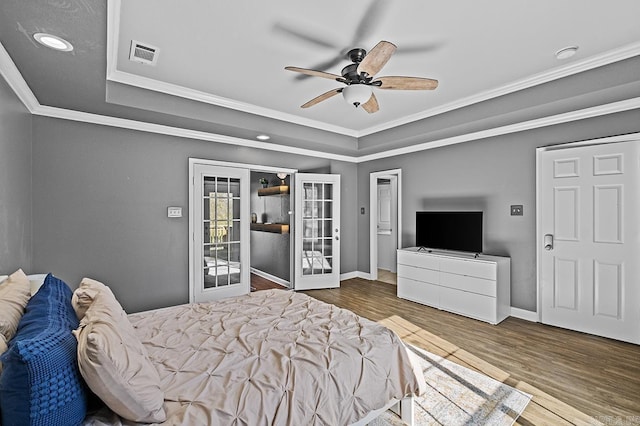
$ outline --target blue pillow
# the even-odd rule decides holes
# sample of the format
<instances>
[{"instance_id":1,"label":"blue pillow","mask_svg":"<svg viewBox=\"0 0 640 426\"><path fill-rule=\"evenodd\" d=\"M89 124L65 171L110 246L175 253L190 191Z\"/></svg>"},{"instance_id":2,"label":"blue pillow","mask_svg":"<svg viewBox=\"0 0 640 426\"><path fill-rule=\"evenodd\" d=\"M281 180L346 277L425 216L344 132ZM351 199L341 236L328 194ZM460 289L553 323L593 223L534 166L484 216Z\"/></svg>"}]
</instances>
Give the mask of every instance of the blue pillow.
<instances>
[{"instance_id":1,"label":"blue pillow","mask_svg":"<svg viewBox=\"0 0 640 426\"><path fill-rule=\"evenodd\" d=\"M14 337L9 343L9 348L0 358L3 365L3 371L0 377L0 403L3 426L36 425L80 425L86 415L87 389L78 369L77 358L77 342L71 331L78 327L79 322L71 305L72 292L63 281L49 274L40 289L29 301Z\"/></svg>"}]
</instances>

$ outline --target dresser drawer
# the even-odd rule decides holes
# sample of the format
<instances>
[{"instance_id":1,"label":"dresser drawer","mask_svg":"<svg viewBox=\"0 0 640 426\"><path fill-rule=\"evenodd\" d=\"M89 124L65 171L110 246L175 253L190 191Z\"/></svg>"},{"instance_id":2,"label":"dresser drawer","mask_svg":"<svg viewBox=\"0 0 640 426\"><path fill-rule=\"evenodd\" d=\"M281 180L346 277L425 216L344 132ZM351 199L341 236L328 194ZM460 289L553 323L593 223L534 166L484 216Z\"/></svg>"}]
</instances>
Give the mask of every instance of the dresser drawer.
<instances>
[{"instance_id":1,"label":"dresser drawer","mask_svg":"<svg viewBox=\"0 0 640 426\"><path fill-rule=\"evenodd\" d=\"M439 272L435 270L430 269L426 269L402 264L397 264L397 276L411 279L417 281L421 281L433 284L438 284Z\"/></svg>"},{"instance_id":2,"label":"dresser drawer","mask_svg":"<svg viewBox=\"0 0 640 426\"><path fill-rule=\"evenodd\" d=\"M487 279L449 273L445 272L441 272L439 282L442 286L473 293L480 294L492 297L496 297L497 287L496 281Z\"/></svg>"},{"instance_id":3,"label":"dresser drawer","mask_svg":"<svg viewBox=\"0 0 640 426\"><path fill-rule=\"evenodd\" d=\"M496 299L491 297L443 287L440 290L440 308L449 311L481 320L496 324Z\"/></svg>"},{"instance_id":4,"label":"dresser drawer","mask_svg":"<svg viewBox=\"0 0 640 426\"><path fill-rule=\"evenodd\" d=\"M439 295L440 289L438 286L402 277L398 277L397 290L397 295L398 297L434 307L439 307Z\"/></svg>"},{"instance_id":5,"label":"dresser drawer","mask_svg":"<svg viewBox=\"0 0 640 426\"><path fill-rule=\"evenodd\" d=\"M497 279L496 269L497 270L496 264L492 262L472 261L461 259L443 258L440 259L440 270L446 272L494 280Z\"/></svg>"},{"instance_id":6,"label":"dresser drawer","mask_svg":"<svg viewBox=\"0 0 640 426\"><path fill-rule=\"evenodd\" d=\"M415 252L410 252L399 250L397 253L397 263L406 265L415 266L422 268L437 270L439 269L439 258L429 255L423 253Z\"/></svg>"}]
</instances>

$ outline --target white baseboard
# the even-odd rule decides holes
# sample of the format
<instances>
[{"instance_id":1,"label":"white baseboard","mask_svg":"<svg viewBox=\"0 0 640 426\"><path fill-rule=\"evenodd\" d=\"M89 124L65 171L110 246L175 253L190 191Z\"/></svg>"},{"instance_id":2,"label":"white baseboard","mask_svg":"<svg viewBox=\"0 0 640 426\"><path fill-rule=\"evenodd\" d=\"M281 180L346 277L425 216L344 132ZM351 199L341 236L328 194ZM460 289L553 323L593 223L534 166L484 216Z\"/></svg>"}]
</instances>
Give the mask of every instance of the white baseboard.
<instances>
[{"instance_id":1,"label":"white baseboard","mask_svg":"<svg viewBox=\"0 0 640 426\"><path fill-rule=\"evenodd\" d=\"M269 280L286 287L290 288L290 282L270 274L252 267L250 269L252 274L253 273L261 277Z\"/></svg>"},{"instance_id":2,"label":"white baseboard","mask_svg":"<svg viewBox=\"0 0 640 426\"><path fill-rule=\"evenodd\" d=\"M539 322L539 317L537 312L535 311L531 311L513 307L511 307L511 311L510 316L529 321L534 322Z\"/></svg>"},{"instance_id":3,"label":"white baseboard","mask_svg":"<svg viewBox=\"0 0 640 426\"><path fill-rule=\"evenodd\" d=\"M355 278L360 278L370 280L371 278L370 273L368 273L360 271L354 271L350 272L344 273L340 275L340 281Z\"/></svg>"}]
</instances>

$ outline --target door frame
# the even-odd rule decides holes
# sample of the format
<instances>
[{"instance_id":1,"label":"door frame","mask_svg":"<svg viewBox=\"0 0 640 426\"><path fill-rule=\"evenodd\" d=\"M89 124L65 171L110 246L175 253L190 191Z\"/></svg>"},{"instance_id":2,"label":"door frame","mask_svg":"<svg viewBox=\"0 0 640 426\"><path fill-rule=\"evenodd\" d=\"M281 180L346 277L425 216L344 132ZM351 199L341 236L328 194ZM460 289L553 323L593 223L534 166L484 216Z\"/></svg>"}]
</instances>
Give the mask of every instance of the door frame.
<instances>
[{"instance_id":1,"label":"door frame","mask_svg":"<svg viewBox=\"0 0 640 426\"><path fill-rule=\"evenodd\" d=\"M640 138L640 133L633 133L623 135L585 140L536 148L536 188L535 192L536 202L536 277L536 314L537 322L542 322L541 267L540 254L544 243L541 232L542 228L541 223L542 212L541 207L541 182L542 176L540 172L542 165L542 154L546 152L591 145L597 145L613 143L638 141Z\"/></svg>"},{"instance_id":2,"label":"door frame","mask_svg":"<svg viewBox=\"0 0 640 426\"><path fill-rule=\"evenodd\" d=\"M377 223L378 219L377 208L378 203L377 186L377 180L380 178L386 178L393 177L397 178L397 200L396 204L397 230L397 248L402 248L402 169L393 169L370 173L369 186L369 191L370 203L369 207L370 215L369 225L370 261L370 269L369 280L377 280L378 276L378 244Z\"/></svg>"},{"instance_id":3,"label":"door frame","mask_svg":"<svg viewBox=\"0 0 640 426\"><path fill-rule=\"evenodd\" d=\"M253 171L259 172L272 173L286 172L291 175L298 172L297 169L274 167L270 166L214 160L190 157L188 160L188 184L189 188L188 209L189 222L188 229L189 246L188 249L188 269L189 275L188 279L189 291L189 303L193 303L195 297L194 292L195 278L193 265L195 253L195 226L192 209L195 199L194 193L195 185L195 172L194 174L195 165L219 166L243 169L248 169L249 173ZM250 249L247 255L248 267L250 268L251 263L250 258ZM250 214L250 205L246 213L245 212L248 218Z\"/></svg>"}]
</instances>

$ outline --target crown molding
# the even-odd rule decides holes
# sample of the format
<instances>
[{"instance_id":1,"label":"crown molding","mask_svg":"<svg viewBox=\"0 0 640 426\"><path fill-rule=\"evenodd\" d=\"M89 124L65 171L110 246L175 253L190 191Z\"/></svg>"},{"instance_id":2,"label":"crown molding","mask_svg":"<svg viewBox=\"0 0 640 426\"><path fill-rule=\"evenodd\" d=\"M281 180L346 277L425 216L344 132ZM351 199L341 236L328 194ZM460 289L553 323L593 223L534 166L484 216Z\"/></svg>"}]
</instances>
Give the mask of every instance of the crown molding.
<instances>
[{"instance_id":1,"label":"crown molding","mask_svg":"<svg viewBox=\"0 0 640 426\"><path fill-rule=\"evenodd\" d=\"M33 113L35 115L107 126L190 139L221 143L231 145L281 152L348 162L355 162L356 157L345 155L327 153L322 151L294 147L286 145L265 142L181 128L127 119L83 112L48 106L38 106Z\"/></svg>"},{"instance_id":2,"label":"crown molding","mask_svg":"<svg viewBox=\"0 0 640 426\"><path fill-rule=\"evenodd\" d=\"M157 124L41 105L27 84L2 44L0 42L0 73L31 114L41 116L75 121L179 137L268 150L322 158L353 163L360 163L461 143L529 130L632 110L640 108L640 97L625 100L513 124L443 139L426 142L407 147L389 150L374 154L359 156L332 154L321 151L293 147L286 145L264 142Z\"/></svg>"},{"instance_id":3,"label":"crown molding","mask_svg":"<svg viewBox=\"0 0 640 426\"><path fill-rule=\"evenodd\" d=\"M358 132L345 128L283 112L238 101L204 92L169 83L116 70L107 76L107 80L140 88L154 91L195 101L213 105L283 121L321 130L353 137L358 137Z\"/></svg>"},{"instance_id":4,"label":"crown molding","mask_svg":"<svg viewBox=\"0 0 640 426\"><path fill-rule=\"evenodd\" d=\"M267 108L254 105L169 83L121 71L117 69L119 31L120 25L121 0L109 0L107 18L107 63L106 72L107 80L140 88L218 106L292 123L353 137L358 137L358 132L352 129L334 125Z\"/></svg>"},{"instance_id":5,"label":"crown molding","mask_svg":"<svg viewBox=\"0 0 640 426\"><path fill-rule=\"evenodd\" d=\"M389 121L360 130L356 130L330 124L292 114L254 105L164 82L124 72L117 70L118 47L121 0L109 0L107 22L107 76L108 80L141 88L249 113L358 138L448 112L559 79L640 55L640 41L613 50L527 77L493 89L488 90L430 109Z\"/></svg>"},{"instance_id":6,"label":"crown molding","mask_svg":"<svg viewBox=\"0 0 640 426\"><path fill-rule=\"evenodd\" d=\"M0 42L0 75L2 75L8 84L27 109L32 113L40 106L39 102L29 87L6 50Z\"/></svg>"},{"instance_id":7,"label":"crown molding","mask_svg":"<svg viewBox=\"0 0 640 426\"><path fill-rule=\"evenodd\" d=\"M431 149L456 144L514 133L566 123L611 114L632 110L640 108L640 97L630 99L597 106L527 121L466 134L422 143L406 147L389 150L375 154L365 155L357 158L358 163L364 162Z\"/></svg>"},{"instance_id":8,"label":"crown molding","mask_svg":"<svg viewBox=\"0 0 640 426\"><path fill-rule=\"evenodd\" d=\"M371 127L359 132L358 137L361 137L444 113L502 96L549 82L573 75L640 55L640 42L635 42L622 47L569 64L565 66L559 67L524 78L496 88L492 89L434 108Z\"/></svg>"}]
</instances>

